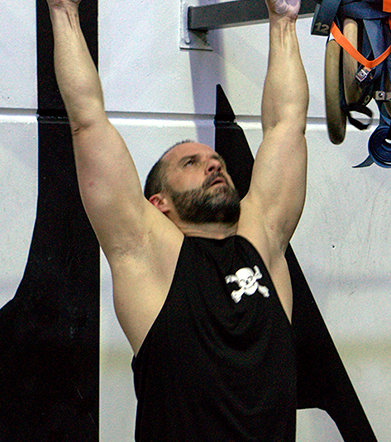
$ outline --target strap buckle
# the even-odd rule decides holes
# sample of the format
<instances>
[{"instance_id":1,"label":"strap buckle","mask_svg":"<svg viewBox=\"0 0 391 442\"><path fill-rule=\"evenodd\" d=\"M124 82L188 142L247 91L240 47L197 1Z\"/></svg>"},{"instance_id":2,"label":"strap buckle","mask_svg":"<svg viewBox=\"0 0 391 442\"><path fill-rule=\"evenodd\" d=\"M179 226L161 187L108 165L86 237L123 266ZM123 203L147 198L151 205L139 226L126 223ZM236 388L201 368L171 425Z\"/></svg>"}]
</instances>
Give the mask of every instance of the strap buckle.
<instances>
[{"instance_id":1,"label":"strap buckle","mask_svg":"<svg viewBox=\"0 0 391 442\"><path fill-rule=\"evenodd\" d=\"M375 91L374 97L376 101L383 101L390 102L391 100L391 92L381 91Z\"/></svg>"},{"instance_id":2,"label":"strap buckle","mask_svg":"<svg viewBox=\"0 0 391 442\"><path fill-rule=\"evenodd\" d=\"M360 84L363 84L368 82L372 80L373 79L373 75L370 75L373 70L373 68L368 68L364 66L363 66L357 73L355 77L356 81Z\"/></svg>"}]
</instances>

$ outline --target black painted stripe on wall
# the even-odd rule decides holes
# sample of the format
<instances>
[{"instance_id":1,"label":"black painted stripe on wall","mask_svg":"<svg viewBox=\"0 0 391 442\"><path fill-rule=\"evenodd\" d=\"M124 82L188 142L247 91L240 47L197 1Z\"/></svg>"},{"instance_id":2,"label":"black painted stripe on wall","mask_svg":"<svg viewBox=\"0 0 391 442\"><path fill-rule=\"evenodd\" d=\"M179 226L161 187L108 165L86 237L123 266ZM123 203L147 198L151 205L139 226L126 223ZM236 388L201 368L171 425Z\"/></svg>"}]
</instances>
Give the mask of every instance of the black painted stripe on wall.
<instances>
[{"instance_id":1,"label":"black painted stripe on wall","mask_svg":"<svg viewBox=\"0 0 391 442\"><path fill-rule=\"evenodd\" d=\"M48 8L45 0L37 0L37 30L39 173L37 215L26 269L15 296L0 312L0 441L57 442L65 441L80 442L98 441L99 401L99 300L100 281L99 246L82 206L78 190L69 126L54 76L53 59L53 42ZM82 25L93 57L97 62L97 1L84 0L81 7Z\"/></svg>"}]
</instances>

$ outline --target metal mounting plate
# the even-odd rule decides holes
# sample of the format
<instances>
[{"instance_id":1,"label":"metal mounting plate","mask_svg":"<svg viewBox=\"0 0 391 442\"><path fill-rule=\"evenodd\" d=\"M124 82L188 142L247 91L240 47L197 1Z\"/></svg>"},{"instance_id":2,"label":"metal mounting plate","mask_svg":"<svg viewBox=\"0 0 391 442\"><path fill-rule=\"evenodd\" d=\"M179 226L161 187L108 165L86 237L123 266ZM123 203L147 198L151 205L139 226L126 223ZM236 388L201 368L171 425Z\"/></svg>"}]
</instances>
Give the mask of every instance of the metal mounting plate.
<instances>
[{"instance_id":1,"label":"metal mounting plate","mask_svg":"<svg viewBox=\"0 0 391 442\"><path fill-rule=\"evenodd\" d=\"M213 50L209 44L207 40L207 31L190 31L188 28L188 10L189 6L199 6L199 0L180 0L180 5L181 9L180 14L180 43L179 45L181 49L192 50L198 50L211 51Z\"/></svg>"}]
</instances>

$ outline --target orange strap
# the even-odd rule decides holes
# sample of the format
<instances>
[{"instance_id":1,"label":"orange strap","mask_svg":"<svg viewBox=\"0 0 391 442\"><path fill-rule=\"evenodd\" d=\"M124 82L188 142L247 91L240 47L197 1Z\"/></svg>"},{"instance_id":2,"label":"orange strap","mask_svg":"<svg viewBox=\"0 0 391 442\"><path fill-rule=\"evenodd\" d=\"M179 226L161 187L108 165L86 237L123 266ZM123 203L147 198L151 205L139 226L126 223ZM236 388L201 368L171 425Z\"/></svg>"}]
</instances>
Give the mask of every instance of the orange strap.
<instances>
[{"instance_id":1,"label":"orange strap","mask_svg":"<svg viewBox=\"0 0 391 442\"><path fill-rule=\"evenodd\" d=\"M347 52L357 61L364 66L370 69L374 68L387 58L391 51L391 46L384 52L380 56L373 60L368 60L361 54L357 51L341 32L337 25L336 25L334 21L331 27L331 32L338 44Z\"/></svg>"},{"instance_id":2,"label":"orange strap","mask_svg":"<svg viewBox=\"0 0 391 442\"><path fill-rule=\"evenodd\" d=\"M391 0L383 0L383 11L386 12L391 13Z\"/></svg>"}]
</instances>

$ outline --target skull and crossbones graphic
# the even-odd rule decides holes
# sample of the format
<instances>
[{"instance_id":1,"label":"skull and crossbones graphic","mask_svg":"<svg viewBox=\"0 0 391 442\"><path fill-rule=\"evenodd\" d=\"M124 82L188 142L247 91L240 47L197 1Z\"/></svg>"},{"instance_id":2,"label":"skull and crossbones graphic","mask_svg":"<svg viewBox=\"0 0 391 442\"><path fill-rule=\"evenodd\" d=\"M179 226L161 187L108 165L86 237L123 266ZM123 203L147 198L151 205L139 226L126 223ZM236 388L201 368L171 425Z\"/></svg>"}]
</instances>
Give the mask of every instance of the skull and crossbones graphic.
<instances>
[{"instance_id":1,"label":"skull and crossbones graphic","mask_svg":"<svg viewBox=\"0 0 391 442\"><path fill-rule=\"evenodd\" d=\"M238 270L234 275L230 275L225 277L226 284L233 283L237 283L239 287L239 290L232 290L231 296L235 303L239 302L244 294L251 296L258 290L265 298L269 297L270 293L268 288L259 284L258 281L263 276L258 266L254 266L254 271L250 268L246 267Z\"/></svg>"}]
</instances>

